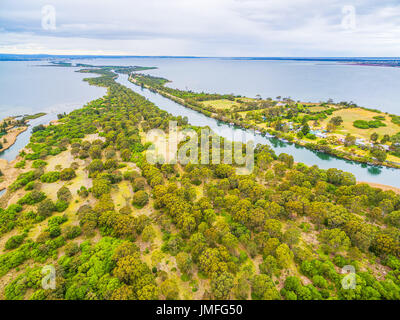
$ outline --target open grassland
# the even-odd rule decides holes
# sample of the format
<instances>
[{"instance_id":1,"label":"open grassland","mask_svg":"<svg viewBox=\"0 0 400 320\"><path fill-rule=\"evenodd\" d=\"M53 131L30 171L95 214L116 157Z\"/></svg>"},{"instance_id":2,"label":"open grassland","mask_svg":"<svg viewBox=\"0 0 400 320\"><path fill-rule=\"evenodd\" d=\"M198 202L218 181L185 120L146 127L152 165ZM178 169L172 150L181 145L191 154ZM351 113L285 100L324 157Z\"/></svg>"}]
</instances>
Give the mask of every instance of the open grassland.
<instances>
[{"instance_id":1,"label":"open grassland","mask_svg":"<svg viewBox=\"0 0 400 320\"><path fill-rule=\"evenodd\" d=\"M355 136L367 139L368 140L370 138L371 134L375 132L379 134L381 137L386 134L392 136L400 131L400 126L397 125L391 122L391 118L387 114L374 112L360 108L353 108L349 109L343 109L335 111L330 117L321 122L321 126L326 127L328 123L332 117L341 116L343 120L342 125L334 132L345 135L349 133ZM381 121L386 124L386 127L375 128L365 129L360 129L353 126L353 122L357 120L364 120L368 121L373 120L373 116L384 116L386 119Z\"/></svg>"},{"instance_id":2,"label":"open grassland","mask_svg":"<svg viewBox=\"0 0 400 320\"><path fill-rule=\"evenodd\" d=\"M220 110L230 109L235 106L236 106L240 105L235 101L231 101L227 99L221 99L219 100L215 100L203 101L202 104L207 107L209 107L210 106Z\"/></svg>"}]
</instances>

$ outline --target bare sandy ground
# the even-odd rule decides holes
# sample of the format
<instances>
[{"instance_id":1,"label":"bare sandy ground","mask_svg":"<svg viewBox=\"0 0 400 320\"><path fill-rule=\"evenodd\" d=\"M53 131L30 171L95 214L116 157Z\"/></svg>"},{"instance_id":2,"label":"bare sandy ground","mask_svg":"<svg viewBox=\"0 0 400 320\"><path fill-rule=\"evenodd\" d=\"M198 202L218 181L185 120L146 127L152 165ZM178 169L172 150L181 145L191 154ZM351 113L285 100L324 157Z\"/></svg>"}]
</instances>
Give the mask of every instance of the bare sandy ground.
<instances>
[{"instance_id":1,"label":"bare sandy ground","mask_svg":"<svg viewBox=\"0 0 400 320\"><path fill-rule=\"evenodd\" d=\"M358 181L357 184L365 183L366 184L370 185L370 186L375 188L379 188L385 191L391 190L395 192L396 194L400 194L400 188L398 188L391 186L376 183L368 182Z\"/></svg>"}]
</instances>

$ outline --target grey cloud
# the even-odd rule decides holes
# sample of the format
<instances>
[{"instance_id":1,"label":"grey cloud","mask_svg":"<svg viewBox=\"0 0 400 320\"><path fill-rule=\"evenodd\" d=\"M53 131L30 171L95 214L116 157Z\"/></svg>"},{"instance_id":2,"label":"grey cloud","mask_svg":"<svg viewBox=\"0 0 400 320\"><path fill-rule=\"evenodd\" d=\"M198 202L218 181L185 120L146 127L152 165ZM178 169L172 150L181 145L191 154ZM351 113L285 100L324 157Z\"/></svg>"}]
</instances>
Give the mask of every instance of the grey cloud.
<instances>
[{"instance_id":1,"label":"grey cloud","mask_svg":"<svg viewBox=\"0 0 400 320\"><path fill-rule=\"evenodd\" d=\"M108 51L136 54L155 55L163 54L184 55L252 55L256 56L281 55L377 55L394 55L400 48L400 3L396 0L223 0L151 0L145 1L133 0L88 0L83 2L76 0L57 0L52 3L56 10L57 29L53 31L41 29L41 7L50 3L46 1L18 0L20 1L2 0L0 7L0 52L25 51L42 50L53 52L75 48L81 52ZM341 26L343 5L355 5L357 14L357 29L352 31L344 30ZM68 48L63 45L63 39L68 39ZM176 45L166 47L166 42Z\"/></svg>"}]
</instances>

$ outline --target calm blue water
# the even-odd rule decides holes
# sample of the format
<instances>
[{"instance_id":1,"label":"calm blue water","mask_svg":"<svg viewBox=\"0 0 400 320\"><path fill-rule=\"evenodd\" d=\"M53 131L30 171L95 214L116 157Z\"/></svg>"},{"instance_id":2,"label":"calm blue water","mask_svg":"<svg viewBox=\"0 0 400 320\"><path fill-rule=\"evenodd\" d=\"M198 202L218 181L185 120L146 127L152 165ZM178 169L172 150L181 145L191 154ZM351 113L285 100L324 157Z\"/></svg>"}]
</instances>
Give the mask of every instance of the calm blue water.
<instances>
[{"instance_id":1,"label":"calm blue water","mask_svg":"<svg viewBox=\"0 0 400 320\"><path fill-rule=\"evenodd\" d=\"M75 72L76 68L49 67L39 66L48 63L44 62L30 61L0 61L0 119L12 115L33 114L39 112L46 112L48 115L30 121L31 126L42 124L46 124L50 121L56 119L58 113L67 112L82 106L87 102L102 96L107 92L104 88L91 86L81 80L89 75ZM31 127L28 130L18 136L16 143L10 148L0 153L0 158L10 160L15 159L19 152L29 141L31 133Z\"/></svg>"},{"instance_id":2,"label":"calm blue water","mask_svg":"<svg viewBox=\"0 0 400 320\"><path fill-rule=\"evenodd\" d=\"M330 98L337 102L344 101L353 101L361 106L371 108L377 108L383 111L400 115L400 68L346 65L332 62L286 61L246 60L234 60L210 58L204 59L172 58L123 58L119 59L103 59L81 60L86 63L97 65L132 65L155 66L160 69L145 71L147 73L164 77L172 81L168 86L198 91L239 94L244 96L255 97L258 93L264 98L282 96L305 102L312 101L312 102L325 101Z\"/></svg>"},{"instance_id":3,"label":"calm blue water","mask_svg":"<svg viewBox=\"0 0 400 320\"><path fill-rule=\"evenodd\" d=\"M270 139L257 134L253 136L255 144L259 143L268 144L274 149L277 154L283 153L292 154L296 162L302 162L308 165L317 165L323 169L336 168L353 173L358 181L363 181L383 184L400 187L400 170L391 168L370 166L337 158L324 153L311 151L305 148L293 144L285 143L277 139ZM160 95L140 87L129 82L127 75L120 75L117 81L122 84L130 88L134 91L144 96L162 109L167 111L175 116L187 116L190 124L197 126L208 126L216 133L230 140L248 140L244 133L252 133L249 131L235 128L190 109L184 107Z\"/></svg>"}]
</instances>

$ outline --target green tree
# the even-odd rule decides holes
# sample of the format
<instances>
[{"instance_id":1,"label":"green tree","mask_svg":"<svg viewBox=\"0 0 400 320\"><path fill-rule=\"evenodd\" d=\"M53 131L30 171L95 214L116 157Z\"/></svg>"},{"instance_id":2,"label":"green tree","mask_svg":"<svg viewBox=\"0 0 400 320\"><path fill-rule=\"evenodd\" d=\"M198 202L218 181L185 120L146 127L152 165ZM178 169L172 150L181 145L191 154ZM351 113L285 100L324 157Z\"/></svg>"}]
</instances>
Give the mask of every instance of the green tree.
<instances>
[{"instance_id":1,"label":"green tree","mask_svg":"<svg viewBox=\"0 0 400 320\"><path fill-rule=\"evenodd\" d=\"M222 299L229 299L230 294L231 290L234 286L234 278L232 274L227 272L224 272L219 275L215 277L212 278L211 283L211 292L215 299L221 300Z\"/></svg>"},{"instance_id":2,"label":"green tree","mask_svg":"<svg viewBox=\"0 0 400 320\"><path fill-rule=\"evenodd\" d=\"M375 132L371 134L370 139L371 141L376 142L378 140L379 136L376 132Z\"/></svg>"},{"instance_id":3,"label":"green tree","mask_svg":"<svg viewBox=\"0 0 400 320\"><path fill-rule=\"evenodd\" d=\"M167 279L161 283L160 288L161 293L165 298L167 300L177 300L179 297L179 289L177 284L176 281L175 281L171 279Z\"/></svg>"},{"instance_id":4,"label":"green tree","mask_svg":"<svg viewBox=\"0 0 400 320\"><path fill-rule=\"evenodd\" d=\"M304 136L305 136L310 132L310 128L308 124L309 123L305 123L302 128L301 131Z\"/></svg>"},{"instance_id":5,"label":"green tree","mask_svg":"<svg viewBox=\"0 0 400 320\"><path fill-rule=\"evenodd\" d=\"M132 201L133 205L139 206L141 207L145 206L148 202L149 201L149 197L147 193L145 191L141 190L138 191L134 193L136 194L133 195L133 199Z\"/></svg>"},{"instance_id":6,"label":"green tree","mask_svg":"<svg viewBox=\"0 0 400 320\"><path fill-rule=\"evenodd\" d=\"M181 252L177 254L176 259L177 265L181 272L187 274L191 272L192 266L192 261L191 257L188 253L184 252Z\"/></svg>"},{"instance_id":7,"label":"green tree","mask_svg":"<svg viewBox=\"0 0 400 320\"><path fill-rule=\"evenodd\" d=\"M325 246L329 252L335 252L345 250L347 250L351 243L350 244L350 240L348 237L345 232L337 228L333 228L335 229L325 229L320 232L319 238L320 240Z\"/></svg>"},{"instance_id":8,"label":"green tree","mask_svg":"<svg viewBox=\"0 0 400 320\"><path fill-rule=\"evenodd\" d=\"M76 175L75 170L74 170L71 168L66 168L62 170L60 174L60 179L65 181L66 180L70 180L76 177Z\"/></svg>"},{"instance_id":9,"label":"green tree","mask_svg":"<svg viewBox=\"0 0 400 320\"><path fill-rule=\"evenodd\" d=\"M293 260L294 255L293 253L286 244L281 244L276 250L276 256L278 264L281 268L288 268L291 264Z\"/></svg>"}]
</instances>

